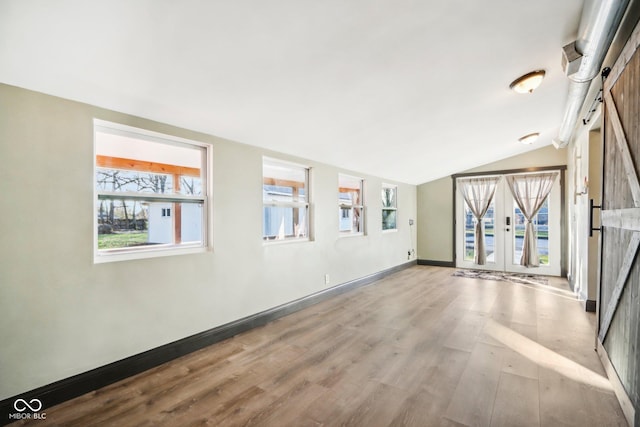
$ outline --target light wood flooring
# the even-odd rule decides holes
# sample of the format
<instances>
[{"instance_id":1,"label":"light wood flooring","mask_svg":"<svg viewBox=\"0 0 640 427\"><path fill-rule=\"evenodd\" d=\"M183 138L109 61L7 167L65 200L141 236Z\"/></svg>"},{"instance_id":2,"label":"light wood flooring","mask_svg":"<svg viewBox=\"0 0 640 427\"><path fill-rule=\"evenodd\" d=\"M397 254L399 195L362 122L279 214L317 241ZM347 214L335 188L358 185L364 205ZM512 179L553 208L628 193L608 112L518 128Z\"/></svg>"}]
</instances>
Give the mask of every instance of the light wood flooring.
<instances>
[{"instance_id":1,"label":"light wood flooring","mask_svg":"<svg viewBox=\"0 0 640 427\"><path fill-rule=\"evenodd\" d=\"M570 426L627 426L594 348L594 315L585 312L562 279L552 279L549 286L524 285L451 276L453 269L417 265L359 289L334 298L123 381L47 409L47 422L37 421L32 425L99 426L246 426Z\"/></svg>"}]
</instances>

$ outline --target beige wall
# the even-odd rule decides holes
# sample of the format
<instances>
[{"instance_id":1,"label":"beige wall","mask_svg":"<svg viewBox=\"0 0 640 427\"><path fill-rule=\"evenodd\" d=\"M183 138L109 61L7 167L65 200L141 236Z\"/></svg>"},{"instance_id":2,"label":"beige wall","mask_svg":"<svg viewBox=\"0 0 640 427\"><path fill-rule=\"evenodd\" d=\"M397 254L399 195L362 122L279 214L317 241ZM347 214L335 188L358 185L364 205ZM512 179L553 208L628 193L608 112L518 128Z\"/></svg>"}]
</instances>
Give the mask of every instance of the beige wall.
<instances>
[{"instance_id":1,"label":"beige wall","mask_svg":"<svg viewBox=\"0 0 640 427\"><path fill-rule=\"evenodd\" d=\"M593 199L595 205L599 205L601 200L602 144L600 129L600 108L592 119L593 126L582 128L573 139L567 151L568 159L568 216L569 226L568 241L570 258L569 262L568 277L573 288L581 300L588 300L595 301L597 297L597 280L599 237L599 233L595 232L589 238L590 215L589 200ZM594 209L594 227L600 225L600 210ZM588 187L584 188L584 177L588 178Z\"/></svg>"},{"instance_id":2,"label":"beige wall","mask_svg":"<svg viewBox=\"0 0 640 427\"><path fill-rule=\"evenodd\" d=\"M381 233L380 185L388 180L288 156L130 116L0 84L0 224L0 400L276 306L330 287L408 262L407 252L415 247L415 227L409 227L409 219L416 219L416 186L399 183L398 232ZM209 143L213 145L213 252L101 264L93 264L93 117ZM262 239L262 155L305 163L312 167L311 195L315 229L313 242L264 245ZM363 237L338 237L337 176L340 171L366 178L367 235ZM324 285L325 274L330 274L330 285Z\"/></svg>"},{"instance_id":3,"label":"beige wall","mask_svg":"<svg viewBox=\"0 0 640 427\"><path fill-rule=\"evenodd\" d=\"M440 179L419 185L417 191L418 199L417 203L418 207L418 259L430 261L453 262L453 222L454 218L452 178L448 176ZM521 155L488 164L477 168L458 172L463 173L481 172L561 165L567 165L566 149L557 150L552 146L547 146Z\"/></svg>"},{"instance_id":4,"label":"beige wall","mask_svg":"<svg viewBox=\"0 0 640 427\"><path fill-rule=\"evenodd\" d=\"M452 261L453 241L453 201L452 182L451 177L447 177L426 183L418 186L417 191L418 219L417 223L418 243L418 259L436 261Z\"/></svg>"}]
</instances>

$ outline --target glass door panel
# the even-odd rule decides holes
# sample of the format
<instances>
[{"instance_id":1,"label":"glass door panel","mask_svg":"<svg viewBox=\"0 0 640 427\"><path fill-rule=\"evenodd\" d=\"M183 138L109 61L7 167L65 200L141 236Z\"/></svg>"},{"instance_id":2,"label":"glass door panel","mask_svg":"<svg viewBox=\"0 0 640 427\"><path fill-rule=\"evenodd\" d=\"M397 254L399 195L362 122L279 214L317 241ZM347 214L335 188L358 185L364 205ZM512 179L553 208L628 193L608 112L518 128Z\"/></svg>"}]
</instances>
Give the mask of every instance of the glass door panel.
<instances>
[{"instance_id":1,"label":"glass door panel","mask_svg":"<svg viewBox=\"0 0 640 427\"><path fill-rule=\"evenodd\" d=\"M549 226L548 222L549 214L549 200L547 199L540 210L535 216L532 221L536 238L540 265L545 266L549 266ZM526 220L519 207L514 202L514 212L513 216L514 220L513 252L512 264L519 264L521 258L525 232Z\"/></svg>"},{"instance_id":2,"label":"glass door panel","mask_svg":"<svg viewBox=\"0 0 640 427\"><path fill-rule=\"evenodd\" d=\"M467 205L458 191L456 202L456 217L458 226L456 248L457 258L456 262L457 266L467 268L474 268L500 271L504 269L503 242L503 237L501 233L501 228L496 225L500 223L500 213L502 209L501 198L494 197L483 219L482 225L484 230L485 244L486 264L480 266L474 263L476 243L475 240L475 230L476 220L471 210ZM498 186L496 193L500 190Z\"/></svg>"},{"instance_id":3,"label":"glass door panel","mask_svg":"<svg viewBox=\"0 0 640 427\"><path fill-rule=\"evenodd\" d=\"M527 267L520 265L522 253L526 223L526 219L514 200L508 187L504 193L505 203L512 208L510 212L512 227L507 227L506 234L506 246L510 257L505 266L506 271L557 276L561 275L560 242L561 226L560 222L561 214L560 180L556 179L550 194L532 221L539 259L539 267Z\"/></svg>"},{"instance_id":4,"label":"glass door panel","mask_svg":"<svg viewBox=\"0 0 640 427\"><path fill-rule=\"evenodd\" d=\"M464 206L464 260L473 262L475 255L475 249L476 245L475 238L475 232L476 220L471 210L465 203ZM483 225L485 237L485 252L488 263L495 263L495 200L492 201L486 214L483 220Z\"/></svg>"}]
</instances>

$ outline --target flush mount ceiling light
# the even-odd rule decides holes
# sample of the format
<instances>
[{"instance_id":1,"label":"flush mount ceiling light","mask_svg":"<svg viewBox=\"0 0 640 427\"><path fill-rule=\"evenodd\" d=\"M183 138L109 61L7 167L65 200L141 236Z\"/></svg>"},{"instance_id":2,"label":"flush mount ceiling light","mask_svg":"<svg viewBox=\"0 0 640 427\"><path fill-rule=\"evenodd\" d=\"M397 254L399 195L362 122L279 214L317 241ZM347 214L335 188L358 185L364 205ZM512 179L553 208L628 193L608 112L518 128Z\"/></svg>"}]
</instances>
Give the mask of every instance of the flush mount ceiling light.
<instances>
[{"instance_id":1,"label":"flush mount ceiling light","mask_svg":"<svg viewBox=\"0 0 640 427\"><path fill-rule=\"evenodd\" d=\"M526 74L520 77L512 82L509 87L513 90L518 93L532 93L541 83L545 75L545 70L538 70Z\"/></svg>"},{"instance_id":2,"label":"flush mount ceiling light","mask_svg":"<svg viewBox=\"0 0 640 427\"><path fill-rule=\"evenodd\" d=\"M524 136L518 139L519 142L523 144L527 144L528 145L534 143L538 138L540 134L536 132L537 133L532 133Z\"/></svg>"}]
</instances>

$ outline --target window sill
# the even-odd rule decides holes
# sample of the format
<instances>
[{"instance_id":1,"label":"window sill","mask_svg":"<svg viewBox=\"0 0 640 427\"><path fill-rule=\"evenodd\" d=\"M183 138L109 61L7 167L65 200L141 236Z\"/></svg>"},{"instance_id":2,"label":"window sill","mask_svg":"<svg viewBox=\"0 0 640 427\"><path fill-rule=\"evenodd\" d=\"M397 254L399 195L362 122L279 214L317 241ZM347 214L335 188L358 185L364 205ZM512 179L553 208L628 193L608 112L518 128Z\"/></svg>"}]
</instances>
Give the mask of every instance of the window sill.
<instances>
[{"instance_id":1,"label":"window sill","mask_svg":"<svg viewBox=\"0 0 640 427\"><path fill-rule=\"evenodd\" d=\"M360 237L364 237L365 235L365 234L361 232L359 233L346 233L340 232L339 237L340 238L349 238Z\"/></svg>"},{"instance_id":2,"label":"window sill","mask_svg":"<svg viewBox=\"0 0 640 427\"><path fill-rule=\"evenodd\" d=\"M208 252L209 248L202 246L193 246L179 247L171 245L163 248L143 249L132 251L123 250L105 251L98 252L94 256L94 264L106 263L133 260L184 255Z\"/></svg>"},{"instance_id":3,"label":"window sill","mask_svg":"<svg viewBox=\"0 0 640 427\"><path fill-rule=\"evenodd\" d=\"M264 240L263 238L263 246L274 246L287 244L311 242L312 240L308 238L288 238L290 239L285 239L281 240L277 239L269 240Z\"/></svg>"}]
</instances>

